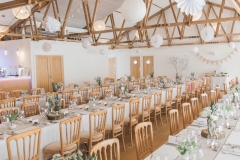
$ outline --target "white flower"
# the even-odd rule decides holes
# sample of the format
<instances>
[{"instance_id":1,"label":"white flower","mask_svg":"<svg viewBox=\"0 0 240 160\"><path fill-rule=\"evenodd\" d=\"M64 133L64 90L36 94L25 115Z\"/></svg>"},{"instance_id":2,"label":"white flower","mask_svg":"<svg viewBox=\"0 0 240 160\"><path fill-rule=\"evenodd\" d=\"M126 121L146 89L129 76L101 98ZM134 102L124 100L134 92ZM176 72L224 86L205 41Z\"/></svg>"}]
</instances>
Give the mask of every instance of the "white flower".
<instances>
[{"instance_id":1,"label":"white flower","mask_svg":"<svg viewBox=\"0 0 240 160\"><path fill-rule=\"evenodd\" d=\"M60 158L62 156L59 154L54 154L53 157L53 159Z\"/></svg>"},{"instance_id":2,"label":"white flower","mask_svg":"<svg viewBox=\"0 0 240 160\"><path fill-rule=\"evenodd\" d=\"M123 92L125 89L125 87L122 86L121 89Z\"/></svg>"},{"instance_id":3,"label":"white flower","mask_svg":"<svg viewBox=\"0 0 240 160\"><path fill-rule=\"evenodd\" d=\"M214 115L210 115L210 119L213 121L217 121L218 119L218 117Z\"/></svg>"},{"instance_id":4,"label":"white flower","mask_svg":"<svg viewBox=\"0 0 240 160\"><path fill-rule=\"evenodd\" d=\"M235 91L234 96L237 97L238 95L237 91L236 93Z\"/></svg>"}]
</instances>

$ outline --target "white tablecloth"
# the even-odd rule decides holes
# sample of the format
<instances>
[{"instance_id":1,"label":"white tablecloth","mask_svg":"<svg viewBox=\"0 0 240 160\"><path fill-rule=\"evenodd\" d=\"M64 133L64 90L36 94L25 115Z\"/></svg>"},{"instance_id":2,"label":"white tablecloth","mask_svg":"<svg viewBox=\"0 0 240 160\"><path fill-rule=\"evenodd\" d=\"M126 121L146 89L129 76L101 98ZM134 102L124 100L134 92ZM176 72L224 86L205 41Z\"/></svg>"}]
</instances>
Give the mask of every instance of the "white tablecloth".
<instances>
[{"instance_id":1,"label":"white tablecloth","mask_svg":"<svg viewBox=\"0 0 240 160\"><path fill-rule=\"evenodd\" d=\"M229 86L229 84L228 83L230 79L228 78L230 77L212 77L212 84L211 88L214 90L216 89L216 85L219 84L220 84L220 90L224 90L223 82L224 83L228 84L227 85L227 89Z\"/></svg>"}]
</instances>

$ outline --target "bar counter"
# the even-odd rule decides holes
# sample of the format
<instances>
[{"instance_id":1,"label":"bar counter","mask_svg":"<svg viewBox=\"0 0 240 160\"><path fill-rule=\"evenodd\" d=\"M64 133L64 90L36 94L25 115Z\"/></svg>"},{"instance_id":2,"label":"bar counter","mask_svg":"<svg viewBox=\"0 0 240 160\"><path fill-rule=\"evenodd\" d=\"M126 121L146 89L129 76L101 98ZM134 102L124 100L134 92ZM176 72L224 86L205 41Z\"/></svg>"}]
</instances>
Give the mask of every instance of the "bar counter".
<instances>
[{"instance_id":1,"label":"bar counter","mask_svg":"<svg viewBox=\"0 0 240 160\"><path fill-rule=\"evenodd\" d=\"M31 89L31 77L16 77L12 76L10 77L0 77L0 91L3 90L1 91L11 92L13 90L28 90L28 93L30 93Z\"/></svg>"}]
</instances>

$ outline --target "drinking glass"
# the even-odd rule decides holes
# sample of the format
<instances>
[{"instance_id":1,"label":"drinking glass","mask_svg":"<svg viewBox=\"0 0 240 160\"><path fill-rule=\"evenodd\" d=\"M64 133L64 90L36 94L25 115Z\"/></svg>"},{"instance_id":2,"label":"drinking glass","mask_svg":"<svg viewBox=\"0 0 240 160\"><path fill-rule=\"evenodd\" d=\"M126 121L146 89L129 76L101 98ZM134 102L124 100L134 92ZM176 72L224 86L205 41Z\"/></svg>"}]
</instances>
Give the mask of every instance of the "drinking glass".
<instances>
[{"instance_id":1,"label":"drinking glass","mask_svg":"<svg viewBox=\"0 0 240 160\"><path fill-rule=\"evenodd\" d=\"M156 154L152 154L150 160L160 160L160 155Z\"/></svg>"}]
</instances>

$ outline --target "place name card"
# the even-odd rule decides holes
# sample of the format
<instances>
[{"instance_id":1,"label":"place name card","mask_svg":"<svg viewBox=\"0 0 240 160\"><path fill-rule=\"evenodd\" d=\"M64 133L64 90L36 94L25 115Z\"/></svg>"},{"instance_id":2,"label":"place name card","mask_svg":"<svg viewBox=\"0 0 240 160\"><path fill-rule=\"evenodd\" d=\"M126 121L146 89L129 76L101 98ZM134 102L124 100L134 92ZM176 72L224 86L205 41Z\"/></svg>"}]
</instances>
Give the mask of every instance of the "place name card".
<instances>
[{"instance_id":1,"label":"place name card","mask_svg":"<svg viewBox=\"0 0 240 160\"><path fill-rule=\"evenodd\" d=\"M38 119L34 119L33 121L32 119L32 123L38 123Z\"/></svg>"}]
</instances>

